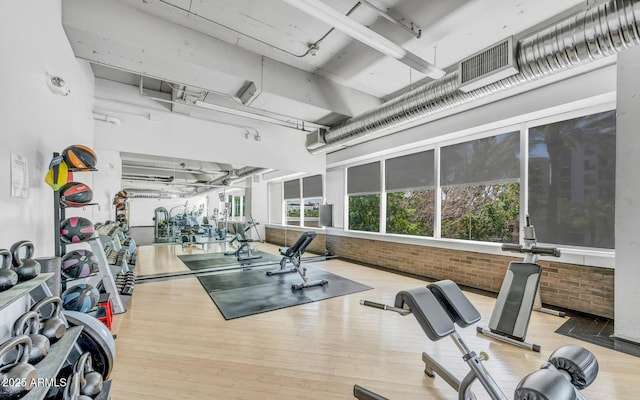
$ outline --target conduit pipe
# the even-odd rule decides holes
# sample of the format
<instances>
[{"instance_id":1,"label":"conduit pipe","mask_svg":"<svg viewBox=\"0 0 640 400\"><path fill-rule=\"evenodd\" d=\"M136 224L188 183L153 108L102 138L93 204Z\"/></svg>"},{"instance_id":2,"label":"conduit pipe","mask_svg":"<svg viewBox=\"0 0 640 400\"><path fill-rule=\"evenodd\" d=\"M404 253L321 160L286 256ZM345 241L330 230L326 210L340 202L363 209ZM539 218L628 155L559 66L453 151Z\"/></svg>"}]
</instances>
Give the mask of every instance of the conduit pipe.
<instances>
[{"instance_id":1,"label":"conduit pipe","mask_svg":"<svg viewBox=\"0 0 640 400\"><path fill-rule=\"evenodd\" d=\"M640 44L640 0L610 0L595 7L577 13L554 25L521 39L518 43L516 57L520 73L466 93L459 89L457 71L448 74L438 80L426 84L355 117L327 131L324 135L324 145L314 148L306 147L311 154L333 151L346 146L351 141L372 136L382 131L400 127L405 124L508 89L615 54L623 50Z\"/></svg>"}]
</instances>

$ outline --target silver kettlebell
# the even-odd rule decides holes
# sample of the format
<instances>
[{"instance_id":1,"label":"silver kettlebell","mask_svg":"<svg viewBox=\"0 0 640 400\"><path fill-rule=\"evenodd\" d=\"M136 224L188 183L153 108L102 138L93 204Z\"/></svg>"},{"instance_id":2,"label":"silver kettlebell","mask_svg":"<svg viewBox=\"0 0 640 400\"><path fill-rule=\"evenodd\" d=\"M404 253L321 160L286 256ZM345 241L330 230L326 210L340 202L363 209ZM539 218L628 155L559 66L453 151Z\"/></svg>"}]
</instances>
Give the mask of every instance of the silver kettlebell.
<instances>
[{"instance_id":1,"label":"silver kettlebell","mask_svg":"<svg viewBox=\"0 0 640 400\"><path fill-rule=\"evenodd\" d=\"M13 337L0 346L0 360L3 360L6 355L17 347L19 348L18 354L15 362L0 366L0 382L3 382L0 386L0 399L7 400L13 400L21 398L37 385L38 374L34 366L28 364L29 355L31 350L31 339L26 335L22 335Z\"/></svg>"},{"instance_id":2,"label":"silver kettlebell","mask_svg":"<svg viewBox=\"0 0 640 400\"><path fill-rule=\"evenodd\" d=\"M55 343L58 340L66 333L67 326L64 320L60 317L62 310L62 300L58 297L52 296L44 298L35 304L31 309L39 314L40 324L39 332L48 338L51 344ZM52 305L53 309L49 317L45 317L42 310L45 306Z\"/></svg>"},{"instance_id":3,"label":"silver kettlebell","mask_svg":"<svg viewBox=\"0 0 640 400\"><path fill-rule=\"evenodd\" d=\"M45 336L38 333L39 329L39 315L34 311L28 311L19 318L18 318L14 324L14 336L28 335L32 342L32 346L29 355L29 362L34 365L43 359L48 353L50 345L49 339Z\"/></svg>"},{"instance_id":4,"label":"silver kettlebell","mask_svg":"<svg viewBox=\"0 0 640 400\"><path fill-rule=\"evenodd\" d=\"M0 254L3 258L2 266L1 264L0 269L0 292L7 290L11 288L17 284L18 280L18 276L16 272L11 269L12 261L12 256L9 250L5 249L0 249Z\"/></svg>"},{"instance_id":5,"label":"silver kettlebell","mask_svg":"<svg viewBox=\"0 0 640 400\"><path fill-rule=\"evenodd\" d=\"M34 253L34 246L32 242L27 240L23 240L12 244L10 251L12 255L13 263L13 269L18 275L19 281L26 281L36 277L41 272L41 267L39 263L32 258ZM23 247L25 250L25 257L20 259L20 252Z\"/></svg>"},{"instance_id":6,"label":"silver kettlebell","mask_svg":"<svg viewBox=\"0 0 640 400\"><path fill-rule=\"evenodd\" d=\"M101 374L93 370L92 363L91 354L87 352L80 356L76 364L75 372L79 373L80 387L80 394L88 396L93 398L101 392L103 384L103 378Z\"/></svg>"},{"instance_id":7,"label":"silver kettlebell","mask_svg":"<svg viewBox=\"0 0 640 400\"><path fill-rule=\"evenodd\" d=\"M68 378L67 383L63 397L64 400L92 400L91 396L84 395L80 393L80 385L81 379L79 373L75 372Z\"/></svg>"}]
</instances>

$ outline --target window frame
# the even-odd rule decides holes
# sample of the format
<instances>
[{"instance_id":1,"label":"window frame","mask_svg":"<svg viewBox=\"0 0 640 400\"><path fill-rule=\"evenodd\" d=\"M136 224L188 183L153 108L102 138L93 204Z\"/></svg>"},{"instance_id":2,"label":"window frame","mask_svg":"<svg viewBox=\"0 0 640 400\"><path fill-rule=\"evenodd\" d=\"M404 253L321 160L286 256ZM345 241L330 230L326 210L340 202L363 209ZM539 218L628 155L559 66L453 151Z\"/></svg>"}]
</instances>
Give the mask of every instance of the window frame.
<instances>
[{"instance_id":1,"label":"window frame","mask_svg":"<svg viewBox=\"0 0 640 400\"><path fill-rule=\"evenodd\" d=\"M315 173L305 175L292 179L282 179L281 184L282 182L282 225L286 227L301 228L321 229L321 226L307 226L305 223L304 208L305 200L320 198L320 204L323 204L325 200L326 187L326 174L319 174ZM313 177L316 176L321 176L321 197L316 196L304 198L304 187L303 180L306 178ZM291 225L287 223L287 202L293 200L299 202L299 225ZM292 198L287 199L284 195L284 182L297 181L299 186L299 197L294 199ZM319 225L319 217L318 219L318 225Z\"/></svg>"},{"instance_id":2,"label":"window frame","mask_svg":"<svg viewBox=\"0 0 640 400\"><path fill-rule=\"evenodd\" d=\"M476 129L442 135L429 141L430 143L399 151L392 151L374 158L361 159L356 163L345 163L340 168L344 170L344 226L341 230L351 236L366 236L386 237L393 241L400 240L418 241L423 244L427 241L434 241L441 244L456 243L473 247L491 248L493 252L500 243L445 238L441 237L441 192L442 188L440 182L440 148L515 131L519 131L520 139L520 175L518 181L520 185L520 227L525 225L528 212L528 146L529 128L538 126L586 116L616 109L615 102L610 100L595 104L591 104L569 110L564 107L560 111L549 110L520 116L518 123L506 123L502 124L498 121L492 125L497 127L490 129L481 127ZM386 192L384 179L385 173L385 163L387 159L429 150L434 150L435 197L434 236L430 237L391 233L386 232ZM381 189L380 194L380 232L357 231L349 229L349 217L348 168L373 162L380 162ZM539 242L540 245L551 246L561 246L565 253L578 257L610 257L614 250L601 248L580 247ZM593 262L598 266L609 266L601 262ZM521 244L524 239L520 237ZM333 170L336 166L330 166ZM501 254L499 250L496 254Z\"/></svg>"}]
</instances>

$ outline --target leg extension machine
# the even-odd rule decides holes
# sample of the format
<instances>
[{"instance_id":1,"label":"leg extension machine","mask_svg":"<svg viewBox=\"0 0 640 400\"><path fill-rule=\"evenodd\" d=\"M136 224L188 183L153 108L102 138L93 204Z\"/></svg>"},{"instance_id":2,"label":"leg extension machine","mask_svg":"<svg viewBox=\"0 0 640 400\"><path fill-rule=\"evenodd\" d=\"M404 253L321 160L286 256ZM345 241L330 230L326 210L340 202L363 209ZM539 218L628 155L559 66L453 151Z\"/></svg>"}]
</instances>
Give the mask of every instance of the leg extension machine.
<instances>
[{"instance_id":1,"label":"leg extension machine","mask_svg":"<svg viewBox=\"0 0 640 400\"><path fill-rule=\"evenodd\" d=\"M463 328L480 320L480 314L453 281L443 280L420 288L402 291L397 294L394 306L365 301L360 304L384 310L393 311L403 315L413 314L425 333L431 340L436 341L448 336L453 340L470 370L461 381L425 352L421 357L425 363L425 373L430 377L440 376L457 392L459 400L476 400L475 394L469 389L477 379L492 400L509 400L482 364L489 357L483 353L477 354L469 349L454 327L456 323ZM585 400L584 396L578 391L586 387L594 381L598 372L598 361L591 352L577 345L566 345L557 349L540 369L528 375L520 381L512 398L516 400L541 399L568 400ZM389 400L384 397L355 384L354 395L359 400Z\"/></svg>"}]
</instances>

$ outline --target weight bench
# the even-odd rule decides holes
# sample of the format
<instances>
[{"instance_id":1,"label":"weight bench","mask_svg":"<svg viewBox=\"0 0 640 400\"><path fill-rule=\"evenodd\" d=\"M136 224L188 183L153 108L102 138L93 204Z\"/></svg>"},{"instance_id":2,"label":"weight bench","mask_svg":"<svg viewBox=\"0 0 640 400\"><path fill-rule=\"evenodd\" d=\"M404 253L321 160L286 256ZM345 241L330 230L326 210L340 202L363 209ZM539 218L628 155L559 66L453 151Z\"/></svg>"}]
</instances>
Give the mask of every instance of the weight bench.
<instances>
[{"instance_id":1,"label":"weight bench","mask_svg":"<svg viewBox=\"0 0 640 400\"><path fill-rule=\"evenodd\" d=\"M280 262L280 269L273 271L266 271L267 276L297 272L304 282L300 284L293 284L291 289L301 289L313 286L322 286L328 284L328 281L324 280L309 281L309 279L306 275L306 267L301 265L301 256L305 253L306 249L316 236L316 232L310 231L308 232L304 232L291 247L283 247L278 250L283 257ZM287 268L287 263L291 263L292 267Z\"/></svg>"},{"instance_id":2,"label":"weight bench","mask_svg":"<svg viewBox=\"0 0 640 400\"><path fill-rule=\"evenodd\" d=\"M262 258L262 255L253 255L253 250L249 244L250 243L255 242L255 240L246 236L246 230L241 223L236 223L234 224L236 239L240 245L236 251L235 250L235 255L238 262L246 261L256 259Z\"/></svg>"}]
</instances>

